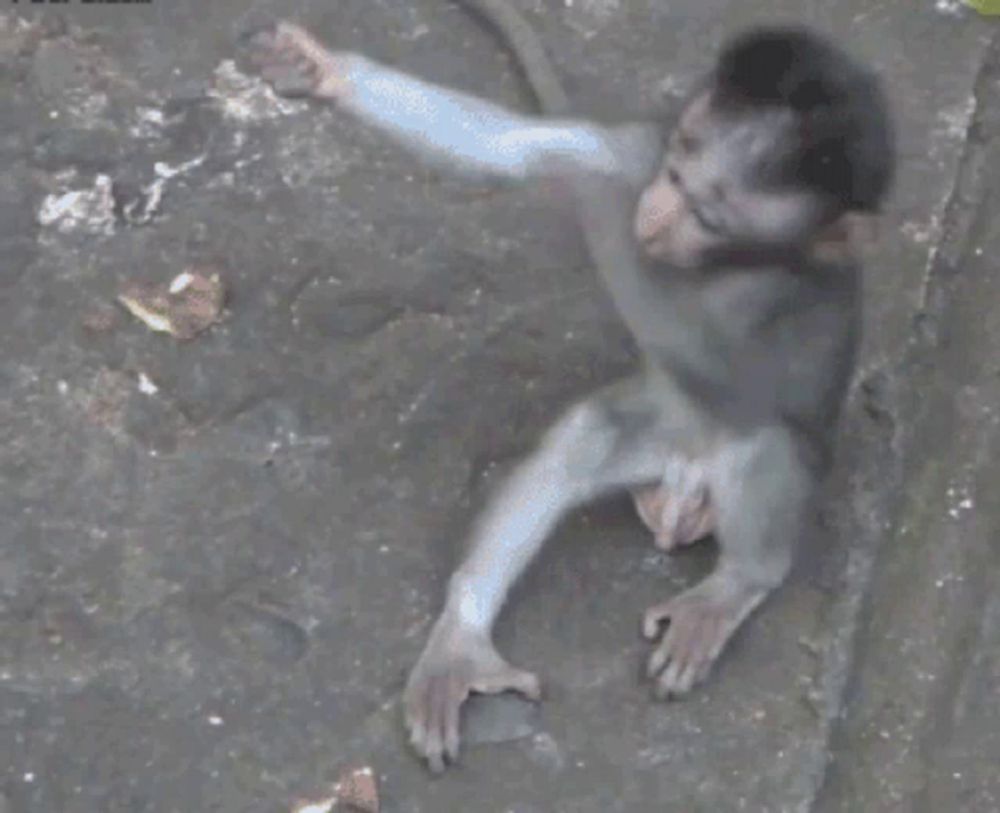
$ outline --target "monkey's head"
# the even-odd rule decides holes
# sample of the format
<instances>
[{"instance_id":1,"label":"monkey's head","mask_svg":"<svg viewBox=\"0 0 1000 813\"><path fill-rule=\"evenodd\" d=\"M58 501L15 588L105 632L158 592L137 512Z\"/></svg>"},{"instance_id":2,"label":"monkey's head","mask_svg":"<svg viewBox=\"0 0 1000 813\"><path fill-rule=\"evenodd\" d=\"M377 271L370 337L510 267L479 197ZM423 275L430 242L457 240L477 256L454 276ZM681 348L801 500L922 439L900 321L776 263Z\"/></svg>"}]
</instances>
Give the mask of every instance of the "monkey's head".
<instances>
[{"instance_id":1,"label":"monkey's head","mask_svg":"<svg viewBox=\"0 0 1000 813\"><path fill-rule=\"evenodd\" d=\"M640 198L634 220L634 233L648 256L684 267L702 267L724 262L801 251L845 213L877 211L890 188L894 169L894 134L884 95L875 77L838 48L816 34L800 29L761 29L738 36L724 48L715 69L691 98L668 142L660 172Z\"/></svg>"}]
</instances>

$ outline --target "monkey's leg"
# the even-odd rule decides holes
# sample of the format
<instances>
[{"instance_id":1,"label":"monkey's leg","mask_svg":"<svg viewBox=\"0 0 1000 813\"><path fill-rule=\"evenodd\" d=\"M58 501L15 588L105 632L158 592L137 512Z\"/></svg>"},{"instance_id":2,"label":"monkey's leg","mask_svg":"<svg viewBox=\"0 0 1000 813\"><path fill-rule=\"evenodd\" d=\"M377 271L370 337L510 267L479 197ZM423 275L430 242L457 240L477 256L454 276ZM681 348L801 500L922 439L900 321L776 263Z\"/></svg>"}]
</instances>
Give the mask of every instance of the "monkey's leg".
<instances>
[{"instance_id":1,"label":"monkey's leg","mask_svg":"<svg viewBox=\"0 0 1000 813\"><path fill-rule=\"evenodd\" d=\"M793 437L780 428L763 430L751 438L730 442L709 464L709 485L719 522L720 557L715 570L704 581L667 602L651 607L644 616L643 633L652 640L657 638L665 621L669 626L648 661L648 675L655 683L655 694L661 698L684 694L705 677L727 642L748 615L785 579L813 490L814 478L800 461Z\"/></svg>"},{"instance_id":2,"label":"monkey's leg","mask_svg":"<svg viewBox=\"0 0 1000 813\"><path fill-rule=\"evenodd\" d=\"M537 676L511 666L497 653L491 639L491 629L510 587L537 553L549 532L568 510L604 492L650 481L660 474L666 447L655 438L648 437L655 413L643 402L642 385L633 381L607 391L573 408L549 431L538 448L513 473L494 496L475 527L468 556L451 578L444 609L431 631L430 638L409 679L404 695L405 714L413 746L428 762L432 770L439 771L458 756L460 707L471 692L496 693L511 689L537 699L541 690Z\"/></svg>"}]
</instances>

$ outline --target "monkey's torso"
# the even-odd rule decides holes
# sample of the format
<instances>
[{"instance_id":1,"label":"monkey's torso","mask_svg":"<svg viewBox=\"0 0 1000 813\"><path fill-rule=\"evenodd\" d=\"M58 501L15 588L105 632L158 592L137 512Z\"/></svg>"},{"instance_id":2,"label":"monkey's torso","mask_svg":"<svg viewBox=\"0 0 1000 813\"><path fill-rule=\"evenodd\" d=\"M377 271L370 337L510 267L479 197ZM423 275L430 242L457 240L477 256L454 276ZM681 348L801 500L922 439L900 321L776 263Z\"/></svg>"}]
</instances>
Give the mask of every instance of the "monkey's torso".
<instances>
[{"instance_id":1,"label":"monkey's torso","mask_svg":"<svg viewBox=\"0 0 1000 813\"><path fill-rule=\"evenodd\" d=\"M780 422L804 438L822 468L828 461L833 430L853 367L859 327L859 268L851 261L833 262L810 259L794 265L723 266L688 270L651 262L642 256L633 233L632 218L639 196L658 171L662 150L658 127L635 125L618 129L620 172L610 179L607 175L583 177L575 183L580 221L591 255L615 304L644 354L646 375L657 380L657 386L674 388L727 429L740 432Z\"/></svg>"}]
</instances>

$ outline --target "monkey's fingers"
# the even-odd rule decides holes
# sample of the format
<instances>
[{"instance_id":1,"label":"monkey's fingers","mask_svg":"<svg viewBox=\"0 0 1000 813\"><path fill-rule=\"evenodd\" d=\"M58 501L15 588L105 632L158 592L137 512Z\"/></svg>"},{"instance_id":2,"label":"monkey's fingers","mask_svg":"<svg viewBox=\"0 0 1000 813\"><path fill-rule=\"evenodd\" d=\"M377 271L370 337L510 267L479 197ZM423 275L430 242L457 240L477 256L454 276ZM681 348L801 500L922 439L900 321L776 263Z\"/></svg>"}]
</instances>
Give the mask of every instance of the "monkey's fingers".
<instances>
[{"instance_id":1,"label":"monkey's fingers","mask_svg":"<svg viewBox=\"0 0 1000 813\"><path fill-rule=\"evenodd\" d=\"M263 77L274 86L275 91L283 96L296 97L310 96L318 98L335 98L347 88L343 60L324 46L304 29L294 24L283 21L272 25L260 28L245 38L246 45L250 48L250 59L260 70Z\"/></svg>"},{"instance_id":2,"label":"monkey's fingers","mask_svg":"<svg viewBox=\"0 0 1000 813\"><path fill-rule=\"evenodd\" d=\"M306 59L317 64L321 64L326 61L332 56L331 52L305 29L287 21L280 21L275 28L276 47L299 52Z\"/></svg>"},{"instance_id":3,"label":"monkey's fingers","mask_svg":"<svg viewBox=\"0 0 1000 813\"><path fill-rule=\"evenodd\" d=\"M313 96L317 83L315 75L308 66L271 64L263 67L260 74L272 85L276 94L289 98L299 98Z\"/></svg>"}]
</instances>

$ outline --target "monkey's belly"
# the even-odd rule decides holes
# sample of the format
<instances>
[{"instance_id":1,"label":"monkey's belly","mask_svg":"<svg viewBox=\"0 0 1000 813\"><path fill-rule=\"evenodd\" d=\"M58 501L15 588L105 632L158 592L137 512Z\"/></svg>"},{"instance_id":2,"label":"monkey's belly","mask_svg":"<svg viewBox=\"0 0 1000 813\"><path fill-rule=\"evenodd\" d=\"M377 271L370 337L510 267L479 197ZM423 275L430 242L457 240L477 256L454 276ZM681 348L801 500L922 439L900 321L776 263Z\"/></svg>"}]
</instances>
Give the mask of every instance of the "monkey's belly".
<instances>
[{"instance_id":1,"label":"monkey's belly","mask_svg":"<svg viewBox=\"0 0 1000 813\"><path fill-rule=\"evenodd\" d=\"M715 528L715 514L706 489L701 489L695 494L676 494L666 484L635 490L632 495L639 517L654 536L654 544L659 548L667 551L699 541L712 533Z\"/></svg>"}]
</instances>

